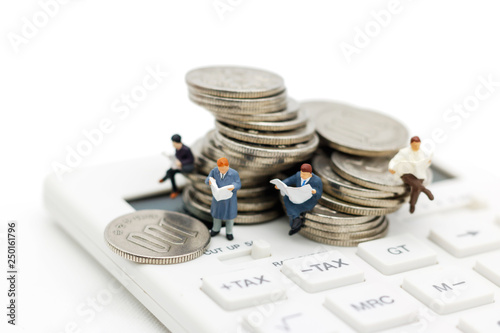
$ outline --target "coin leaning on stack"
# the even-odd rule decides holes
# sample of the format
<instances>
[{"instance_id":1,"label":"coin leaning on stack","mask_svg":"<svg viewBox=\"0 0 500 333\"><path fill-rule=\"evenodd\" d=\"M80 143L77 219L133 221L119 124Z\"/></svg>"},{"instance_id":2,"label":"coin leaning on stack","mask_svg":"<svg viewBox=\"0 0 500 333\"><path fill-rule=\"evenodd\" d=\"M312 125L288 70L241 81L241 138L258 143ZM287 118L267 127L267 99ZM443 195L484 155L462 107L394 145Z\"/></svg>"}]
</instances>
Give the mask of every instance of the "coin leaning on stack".
<instances>
[{"instance_id":1,"label":"coin leaning on stack","mask_svg":"<svg viewBox=\"0 0 500 333\"><path fill-rule=\"evenodd\" d=\"M402 180L388 173L389 160L408 143L408 132L404 126L394 119L376 112L328 101L311 101L302 103L301 107L315 120L316 130L325 149L314 157L312 164L314 172L323 180L323 194L315 208L305 215L305 227L299 232L304 236L318 242L340 246L355 246L361 242L383 237L388 231L389 222L386 215L396 211L407 201L409 194Z\"/></svg>"},{"instance_id":2,"label":"coin leaning on stack","mask_svg":"<svg viewBox=\"0 0 500 333\"><path fill-rule=\"evenodd\" d=\"M242 188L237 192L238 202L238 215L235 220L236 224L260 223L272 220L282 214L278 193L269 182L276 174L310 158L316 150L319 143L313 124L295 101L287 96L284 81L279 75L263 70L251 68L230 66L218 66L194 69L186 74L190 100L211 112L215 118L215 130L210 131L192 147L196 160L196 173L190 174L191 184L182 195L187 208L192 214L205 221L213 221L210 213L211 191L205 180L210 171L215 167L218 158L225 157L229 160L230 167L239 172Z\"/></svg>"}]
</instances>

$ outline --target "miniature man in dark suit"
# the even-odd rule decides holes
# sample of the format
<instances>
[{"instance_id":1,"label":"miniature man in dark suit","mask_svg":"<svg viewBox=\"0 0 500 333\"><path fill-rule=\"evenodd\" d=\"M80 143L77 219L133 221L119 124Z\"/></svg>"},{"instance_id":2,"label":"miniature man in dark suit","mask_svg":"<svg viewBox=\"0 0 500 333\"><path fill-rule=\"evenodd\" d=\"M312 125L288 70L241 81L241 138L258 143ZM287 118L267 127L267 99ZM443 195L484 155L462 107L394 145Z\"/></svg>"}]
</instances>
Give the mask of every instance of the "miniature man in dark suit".
<instances>
[{"instance_id":1,"label":"miniature man in dark suit","mask_svg":"<svg viewBox=\"0 0 500 333\"><path fill-rule=\"evenodd\" d=\"M223 157L217 160L217 167L211 170L205 182L206 184L211 185L211 178L215 179L216 185L220 188L226 186L232 186L226 189L233 192L232 197L228 199L217 201L213 196L211 206L211 214L213 218L213 226L210 233L212 237L219 234L222 225L222 221L225 221L226 237L229 241L234 239L232 230L237 213L237 192L241 187L240 177L237 171L229 167L228 159Z\"/></svg>"},{"instance_id":2,"label":"miniature man in dark suit","mask_svg":"<svg viewBox=\"0 0 500 333\"><path fill-rule=\"evenodd\" d=\"M290 225L291 229L288 235L292 235L298 232L302 228L304 221L304 216L306 212L312 210L317 203L323 192L323 186L321 178L312 173L312 168L310 164L302 164L299 172L283 181L287 186L291 186L300 187L309 184L312 188L312 197L300 204L296 204L290 201L287 195L283 198L287 214L290 219Z\"/></svg>"},{"instance_id":3,"label":"miniature man in dark suit","mask_svg":"<svg viewBox=\"0 0 500 333\"><path fill-rule=\"evenodd\" d=\"M170 194L170 198L173 199L177 197L180 192L179 192L175 182L175 174L180 172L185 173L189 173L193 171L195 167L194 164L194 157L189 147L181 143L181 136L175 133L171 138L173 146L176 150L175 155L176 159L175 161L175 165L167 171L165 176L158 182L163 183L167 178L171 180L172 186L172 193Z\"/></svg>"}]
</instances>

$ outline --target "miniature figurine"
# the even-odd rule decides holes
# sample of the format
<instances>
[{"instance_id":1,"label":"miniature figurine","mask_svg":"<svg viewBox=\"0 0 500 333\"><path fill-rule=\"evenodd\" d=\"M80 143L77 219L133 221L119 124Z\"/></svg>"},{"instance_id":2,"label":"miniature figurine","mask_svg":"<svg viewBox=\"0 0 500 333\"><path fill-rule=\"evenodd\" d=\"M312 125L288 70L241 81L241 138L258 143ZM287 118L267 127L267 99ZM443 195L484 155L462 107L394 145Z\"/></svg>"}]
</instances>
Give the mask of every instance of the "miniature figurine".
<instances>
[{"instance_id":1,"label":"miniature figurine","mask_svg":"<svg viewBox=\"0 0 500 333\"><path fill-rule=\"evenodd\" d=\"M422 184L426 178L426 172L431 163L431 158L428 156L420 149L421 141L418 136L413 136L410 141L410 147L403 148L393 157L389 164L389 172L392 174L397 174L410 189L410 213L414 213L416 203L421 192L424 192L430 200L434 200L434 195Z\"/></svg>"},{"instance_id":2,"label":"miniature figurine","mask_svg":"<svg viewBox=\"0 0 500 333\"><path fill-rule=\"evenodd\" d=\"M175 156L174 166L169 169L168 170L163 178L158 181L162 184L167 178L171 180L172 186L172 192L170 195L170 199L175 199L180 193L176 185L175 179L175 175L180 172L185 173L191 173L195 169L194 162L194 157L189 147L185 145L181 142L181 135L175 134L171 137L172 145L176 149Z\"/></svg>"},{"instance_id":3,"label":"miniature figurine","mask_svg":"<svg viewBox=\"0 0 500 333\"><path fill-rule=\"evenodd\" d=\"M287 194L283 198L287 214L289 216L291 229L289 232L290 236L300 231L304 223L305 212L312 210L317 203L323 192L323 186L321 178L312 173L312 166L309 164L302 164L299 172L292 176L283 180L283 183L288 186L293 186L300 187L310 185L312 189L311 191L312 195L310 198L300 203L293 203ZM278 190L278 185L274 187Z\"/></svg>"},{"instance_id":4,"label":"miniature figurine","mask_svg":"<svg viewBox=\"0 0 500 333\"><path fill-rule=\"evenodd\" d=\"M241 187L240 177L237 171L229 167L229 163L226 157L222 157L217 160L217 167L211 170L206 179L205 183L211 186L213 195L211 206L211 214L213 218L213 226L210 235L215 236L219 233L222 226L222 221L225 221L226 237L229 241L234 239L232 228L233 230L234 220L237 215L237 192ZM233 194L224 193L218 194L217 191L229 191ZM212 184L214 180L216 184Z\"/></svg>"}]
</instances>

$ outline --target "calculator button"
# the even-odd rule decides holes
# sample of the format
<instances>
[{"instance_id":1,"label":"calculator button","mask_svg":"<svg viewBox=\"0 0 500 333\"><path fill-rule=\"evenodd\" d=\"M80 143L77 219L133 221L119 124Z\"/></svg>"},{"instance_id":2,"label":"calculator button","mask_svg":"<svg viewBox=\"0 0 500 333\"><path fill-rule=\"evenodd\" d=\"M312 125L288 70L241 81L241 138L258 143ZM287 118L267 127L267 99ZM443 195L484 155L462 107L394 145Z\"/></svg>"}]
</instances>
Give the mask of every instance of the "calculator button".
<instances>
[{"instance_id":1,"label":"calculator button","mask_svg":"<svg viewBox=\"0 0 500 333\"><path fill-rule=\"evenodd\" d=\"M366 261L382 273L386 275L394 274L435 264L437 263L437 257L435 252L424 243L409 234L404 234L396 236L370 241L359 244L357 250L357 255Z\"/></svg>"},{"instance_id":2,"label":"calculator button","mask_svg":"<svg viewBox=\"0 0 500 333\"><path fill-rule=\"evenodd\" d=\"M267 241L261 240L255 240L252 245L251 251L251 255L252 259L258 259L265 258L271 256L271 246Z\"/></svg>"},{"instance_id":3,"label":"calculator button","mask_svg":"<svg viewBox=\"0 0 500 333\"><path fill-rule=\"evenodd\" d=\"M479 223L475 218L471 222L437 226L433 227L430 232L429 238L455 257L463 257L488 251L500 248L500 229L492 224L488 223Z\"/></svg>"},{"instance_id":4,"label":"calculator button","mask_svg":"<svg viewBox=\"0 0 500 333\"><path fill-rule=\"evenodd\" d=\"M362 332L372 332L408 324L416 321L418 314L418 304L410 297L398 288L389 288L383 285L374 285L364 284L359 287L345 288L332 292L326 296L325 306L357 331Z\"/></svg>"},{"instance_id":5,"label":"calculator button","mask_svg":"<svg viewBox=\"0 0 500 333\"><path fill-rule=\"evenodd\" d=\"M496 253L493 255L489 255L478 259L475 265L474 269L483 276L500 287L500 253Z\"/></svg>"},{"instance_id":6,"label":"calculator button","mask_svg":"<svg viewBox=\"0 0 500 333\"><path fill-rule=\"evenodd\" d=\"M245 316L245 325L250 332L261 333L281 333L285 332L294 333L312 332L317 333L331 333L339 331L335 327L335 320L338 320L326 309L320 305L304 307L302 303L295 303L278 306L270 311L263 312L257 308Z\"/></svg>"},{"instance_id":7,"label":"calculator button","mask_svg":"<svg viewBox=\"0 0 500 333\"><path fill-rule=\"evenodd\" d=\"M441 269L434 271L428 271L424 273L415 273L404 278L402 288L433 310L439 314L447 314L486 304L493 302L494 298L494 291L488 286L486 281L482 280L472 271L464 271L452 269Z\"/></svg>"},{"instance_id":8,"label":"calculator button","mask_svg":"<svg viewBox=\"0 0 500 333\"><path fill-rule=\"evenodd\" d=\"M306 291L312 293L347 285L362 282L364 281L364 272L356 266L353 262L338 251L330 251L306 256L299 258L284 261L281 271L288 277Z\"/></svg>"},{"instance_id":9,"label":"calculator button","mask_svg":"<svg viewBox=\"0 0 500 333\"><path fill-rule=\"evenodd\" d=\"M462 331L466 333L500 332L500 308L494 308L496 309L491 309L475 312L471 314L466 315L460 318L458 328Z\"/></svg>"},{"instance_id":10,"label":"calculator button","mask_svg":"<svg viewBox=\"0 0 500 333\"><path fill-rule=\"evenodd\" d=\"M266 271L258 270L243 270L230 273L205 277L203 280L201 289L217 303L223 308L227 310L234 310L276 301L287 298L284 286L276 274L272 274Z\"/></svg>"}]
</instances>

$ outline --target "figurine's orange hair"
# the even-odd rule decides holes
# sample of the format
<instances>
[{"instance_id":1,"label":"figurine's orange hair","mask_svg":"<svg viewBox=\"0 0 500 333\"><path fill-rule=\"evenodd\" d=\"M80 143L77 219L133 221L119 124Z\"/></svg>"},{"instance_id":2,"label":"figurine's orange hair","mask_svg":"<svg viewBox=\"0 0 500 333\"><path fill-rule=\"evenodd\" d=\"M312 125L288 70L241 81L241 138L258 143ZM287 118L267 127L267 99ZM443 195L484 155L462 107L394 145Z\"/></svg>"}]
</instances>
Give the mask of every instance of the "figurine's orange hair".
<instances>
[{"instance_id":1,"label":"figurine's orange hair","mask_svg":"<svg viewBox=\"0 0 500 333\"><path fill-rule=\"evenodd\" d=\"M217 166L220 167L225 166L229 166L229 162L228 162L227 158L223 157L217 160Z\"/></svg>"}]
</instances>

